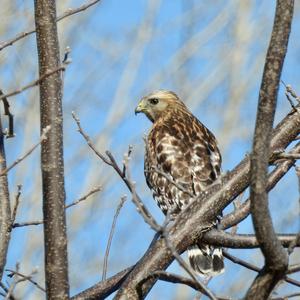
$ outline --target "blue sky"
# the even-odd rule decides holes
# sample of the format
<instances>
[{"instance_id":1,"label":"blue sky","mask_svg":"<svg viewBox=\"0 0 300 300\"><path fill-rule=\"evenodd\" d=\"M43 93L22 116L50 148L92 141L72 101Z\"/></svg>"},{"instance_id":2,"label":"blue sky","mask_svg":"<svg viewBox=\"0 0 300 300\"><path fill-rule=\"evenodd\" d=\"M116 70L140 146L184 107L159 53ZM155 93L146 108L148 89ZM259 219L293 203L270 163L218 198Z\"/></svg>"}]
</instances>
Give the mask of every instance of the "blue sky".
<instances>
[{"instance_id":1,"label":"blue sky","mask_svg":"<svg viewBox=\"0 0 300 300\"><path fill-rule=\"evenodd\" d=\"M82 13L66 19L58 24L62 57L65 46L70 46L72 62L68 67L65 76L64 96L65 164L67 204L85 193L92 187L99 184L103 186L103 191L90 200L70 209L67 213L69 229L69 251L71 290L73 294L99 281L101 277L104 252L113 216L120 197L127 193L128 197L119 217L110 255L108 274L113 274L137 261L145 251L154 234L137 213L126 188L115 173L92 153L76 130L76 126L71 116L71 111L75 111L80 118L82 125L101 151L109 149L120 163L130 143L134 148L130 164L132 177L137 184L137 190L157 220L163 223L163 215L156 206L145 183L143 172L143 137L152 125L144 116L134 116L135 105L144 94L157 89L171 89L180 95L198 118L214 132L219 140L223 158L223 171L231 169L250 151L259 89L265 54L272 26L275 1L199 1L164 0L158 1L135 0L127 1L105 0ZM35 37L31 36L0 52L1 82L5 91L10 91L25 84L38 76ZM36 141L39 135L38 88L33 89L10 99L15 118L17 138L7 141L8 162L12 162ZM18 216L18 221L37 219L41 217L41 196L39 176L39 155L38 151L9 174L12 196L16 190L16 184L23 183L22 202ZM297 196L297 178L291 170L289 174L270 195L270 204L275 225L279 232L295 232L299 229ZM15 229L12 237L8 266L13 268L17 260L23 262L24 271L28 272L37 265L40 271L37 279L42 281L43 252L41 227ZM1 41L33 26L33 9L31 1L14 1L10 8L8 4L0 16L8 25ZM210 282L210 287L220 295L243 296L243 290L235 285L241 275L245 280L244 288L248 285L255 274L226 261L227 272ZM288 52L281 78L299 91L299 35L298 28L299 6L297 4ZM181 287L159 282L149 294L149 299L175 299L181 292L184 299L193 299L195 292ZM280 120L290 109L282 85L279 92L276 122ZM231 251L259 265L263 262L256 251ZM29 285L18 291L27 299L38 299L42 296ZM68 8L82 5L82 1L57 2L58 15ZM250 218L238 227L240 233L253 232ZM169 269L180 274L180 269L175 262ZM294 258L299 260L299 249ZM17 15L20 22L14 22ZM18 6L17 13L12 9Z\"/></svg>"}]
</instances>

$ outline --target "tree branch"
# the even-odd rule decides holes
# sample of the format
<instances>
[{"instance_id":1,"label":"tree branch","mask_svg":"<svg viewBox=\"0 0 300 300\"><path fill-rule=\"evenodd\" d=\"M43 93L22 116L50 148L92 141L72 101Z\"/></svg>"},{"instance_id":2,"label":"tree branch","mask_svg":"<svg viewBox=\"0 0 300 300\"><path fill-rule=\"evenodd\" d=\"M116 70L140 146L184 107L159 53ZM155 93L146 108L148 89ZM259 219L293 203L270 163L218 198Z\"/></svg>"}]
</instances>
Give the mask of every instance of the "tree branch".
<instances>
[{"instance_id":1,"label":"tree branch","mask_svg":"<svg viewBox=\"0 0 300 300\"><path fill-rule=\"evenodd\" d=\"M259 100L253 146L253 152L251 155L251 183L250 188L251 210L252 218L256 235L265 259L265 267L258 275L247 292L246 299L266 299L280 279L284 277L286 271L288 266L288 257L286 252L277 238L273 226L268 206L267 182L271 135L275 112L281 72L284 60L286 54L293 13L294 0L278 0L277 3L272 35L267 54L259 96Z\"/></svg>"},{"instance_id":2,"label":"tree branch","mask_svg":"<svg viewBox=\"0 0 300 300\"><path fill-rule=\"evenodd\" d=\"M0 200L1 198L0 205L0 282L1 282L6 261L7 252L10 239L11 214L11 213L8 184L7 175L5 172L0 178ZM6 158L4 144L4 136L2 128L1 117L0 120L0 172L2 173L6 168Z\"/></svg>"},{"instance_id":3,"label":"tree branch","mask_svg":"<svg viewBox=\"0 0 300 300\"><path fill-rule=\"evenodd\" d=\"M63 14L58 17L57 16L56 22L58 22L69 16L70 16L85 10L95 4L99 2L101 0L93 0L77 8L73 9L69 9L63 13ZM36 30L34 29L32 29L25 32L22 32L18 34L13 38L1 43L0 46L0 51L7 47L12 45L16 42L36 32Z\"/></svg>"},{"instance_id":4,"label":"tree branch","mask_svg":"<svg viewBox=\"0 0 300 300\"><path fill-rule=\"evenodd\" d=\"M117 290L121 285L127 277L134 267L135 266L132 266L120 272L108 279L104 281L102 281L80 293L72 297L71 296L71 300L83 300L87 299L92 300L104 299L105 298Z\"/></svg>"},{"instance_id":5,"label":"tree branch","mask_svg":"<svg viewBox=\"0 0 300 300\"><path fill-rule=\"evenodd\" d=\"M230 172L225 175L221 183L213 185L206 190L204 194L194 201L182 212L178 216L170 229L170 239L178 253L184 251L198 239L204 228L208 228L213 222L213 221L228 204L243 191L246 189L249 183L249 172L250 166L249 157L246 157L243 161ZM116 300L122 297L124 289L128 287L132 289L136 288L141 280L146 277L147 273L165 269L172 262L173 258L160 238L152 246L141 259L125 281L116 296ZM300 116L298 112L292 111L277 126L273 132L270 151L271 155L270 164L274 161L276 155L272 153L287 147L300 132ZM145 282L141 288L140 294L141 298L145 297L155 282L156 281L150 279Z\"/></svg>"},{"instance_id":6,"label":"tree branch","mask_svg":"<svg viewBox=\"0 0 300 300\"><path fill-rule=\"evenodd\" d=\"M86 141L88 145L97 156L105 163L113 168L117 173L126 185L132 195L132 201L137 206L137 210L144 220L154 231L158 232L162 229L160 225L158 225L156 221L145 206L138 194L136 193L135 186L128 176L128 165L124 164L122 169L119 167L113 155L108 151L106 151L107 158L96 149L90 138L83 130L80 123L80 119L76 116L75 112L72 112L72 116L74 119L78 127L78 131L83 137ZM131 151L130 149L127 155L130 155Z\"/></svg>"},{"instance_id":7,"label":"tree branch","mask_svg":"<svg viewBox=\"0 0 300 300\"><path fill-rule=\"evenodd\" d=\"M9 93L0 95L0 100L14 96L19 94L23 92L28 89L38 85L46 78L54 74L65 70L65 65L61 66L59 66L53 69L48 71L41 75L40 76L39 78L20 88Z\"/></svg>"},{"instance_id":8,"label":"tree branch","mask_svg":"<svg viewBox=\"0 0 300 300\"><path fill-rule=\"evenodd\" d=\"M221 223L222 228L226 229L236 225L246 218L250 212L250 199L248 199L242 203L240 207L222 218ZM285 160L278 163L275 169L269 174L268 178L267 191L271 191L280 180L289 170L294 164L295 160L289 159L290 160ZM300 152L300 143L296 143L298 144L288 153L295 154Z\"/></svg>"},{"instance_id":9,"label":"tree branch","mask_svg":"<svg viewBox=\"0 0 300 300\"><path fill-rule=\"evenodd\" d=\"M50 124L51 128L47 140L42 142L41 153L41 160L43 191L44 235L45 255L45 272L47 297L50 299L69 299L67 244L65 208L64 166L63 151L63 127L62 104L62 81L61 76L57 71L51 75L43 79L40 83L40 101L41 123L41 131ZM56 9L55 0L34 0L37 46L39 61L39 72L40 76L47 73L50 70L54 70L60 66L60 58L56 19Z\"/></svg>"},{"instance_id":10,"label":"tree branch","mask_svg":"<svg viewBox=\"0 0 300 300\"><path fill-rule=\"evenodd\" d=\"M43 141L47 139L47 135L51 128L51 126L46 126L42 131L42 133L39 141L33 146L23 155L19 158L14 161L10 166L0 172L0 176L2 176L6 174L13 168L29 156Z\"/></svg>"},{"instance_id":11,"label":"tree branch","mask_svg":"<svg viewBox=\"0 0 300 300\"><path fill-rule=\"evenodd\" d=\"M213 229L203 234L202 240L206 243L217 246L221 247L239 249L248 249L259 248L259 244L255 235L249 234L233 234L222 231L217 229ZM295 241L296 234L277 234L277 238L283 247L288 248L291 242ZM300 241L298 241L295 247L300 247Z\"/></svg>"}]
</instances>

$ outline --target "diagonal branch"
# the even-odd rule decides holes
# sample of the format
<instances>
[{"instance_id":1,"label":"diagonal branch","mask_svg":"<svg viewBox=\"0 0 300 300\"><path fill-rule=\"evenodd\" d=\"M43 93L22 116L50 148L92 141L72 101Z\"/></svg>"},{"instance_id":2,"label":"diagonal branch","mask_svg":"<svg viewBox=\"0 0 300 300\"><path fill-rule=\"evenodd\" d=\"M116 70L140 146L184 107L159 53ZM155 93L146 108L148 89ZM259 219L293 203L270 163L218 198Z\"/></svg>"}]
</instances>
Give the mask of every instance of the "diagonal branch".
<instances>
[{"instance_id":1,"label":"diagonal branch","mask_svg":"<svg viewBox=\"0 0 300 300\"><path fill-rule=\"evenodd\" d=\"M224 216L221 221L221 226L225 229L232 227L239 223L243 220L249 215L250 211L250 199L245 200L238 209L229 214ZM277 164L276 168L269 174L268 178L267 191L272 190L275 186L289 170L294 164L296 160L290 159L284 160ZM296 143L298 144L288 153L295 154L300 152L300 143Z\"/></svg>"},{"instance_id":2,"label":"diagonal branch","mask_svg":"<svg viewBox=\"0 0 300 300\"><path fill-rule=\"evenodd\" d=\"M198 232L201 230L202 223L206 216L213 215L212 220L214 220L221 210L226 206L245 189L246 189L249 183L249 173L250 165L249 158L247 155L234 169L225 176L222 184L208 188L207 193L203 198L196 201L178 216L177 224L173 224L172 232L169 237L178 252L179 253L187 249L188 245L193 243L193 239L197 239ZM87 299L84 297L92 297L88 299L95 299L104 298L120 288L120 295L125 287L129 286L134 289L148 276L151 271L155 272L163 270L171 263L174 258L163 245L160 238L152 244L151 247L144 255L135 266L121 272L104 282L99 282L88 289L73 297L72 300ZM271 144L271 153L287 147L300 133L300 116L296 111L292 111L274 128ZM157 281L149 279L142 284L141 288L141 299L145 297L153 285ZM274 179L276 184L280 178L274 175ZM278 167L284 166L286 162L278 164ZM274 161L271 154L270 164ZM205 207L201 203L206 203ZM283 172L285 168L280 171Z\"/></svg>"},{"instance_id":3,"label":"diagonal branch","mask_svg":"<svg viewBox=\"0 0 300 300\"><path fill-rule=\"evenodd\" d=\"M0 172L0 176L2 176L6 174L13 168L29 156L43 141L47 139L48 132L50 131L51 127L52 126L46 126L42 131L42 133L38 142L30 148L27 152L12 163L11 165Z\"/></svg>"},{"instance_id":4,"label":"diagonal branch","mask_svg":"<svg viewBox=\"0 0 300 300\"><path fill-rule=\"evenodd\" d=\"M78 128L78 131L83 137L86 141L88 145L99 158L105 163L111 166L117 173L126 185L132 195L132 201L136 206L139 213L143 218L146 223L156 232L160 232L162 228L156 221L150 213L135 190L135 185L128 176L128 170L126 169L128 166L128 159L125 159L125 162L122 168L119 167L113 155L108 151L106 151L107 158L101 153L97 150L90 138L83 130L80 123L80 119L76 116L75 112L72 112L72 116L76 123ZM130 148L127 155L131 155L130 154L132 150Z\"/></svg>"},{"instance_id":5,"label":"diagonal branch","mask_svg":"<svg viewBox=\"0 0 300 300\"><path fill-rule=\"evenodd\" d=\"M277 238L273 226L268 206L268 195L267 188L269 155L271 136L276 106L280 79L283 64L287 49L293 14L294 0L278 0L277 3L272 35L267 54L263 75L259 96L259 100L253 146L253 152L251 156L251 184L250 188L251 210L252 218L256 235L265 259L265 267L258 275L247 292L246 299L266 299L280 279L284 277L288 264L288 257L286 252Z\"/></svg>"},{"instance_id":6,"label":"diagonal branch","mask_svg":"<svg viewBox=\"0 0 300 300\"><path fill-rule=\"evenodd\" d=\"M56 22L58 22L62 20L67 17L83 11L92 6L100 1L101 0L93 0L77 8L71 9L69 9L63 13L63 14L58 17L57 16ZM36 30L34 29L32 29L25 32L22 32L17 35L13 38L1 43L0 46L0 51L7 47L12 45L16 42L36 32Z\"/></svg>"},{"instance_id":7,"label":"diagonal branch","mask_svg":"<svg viewBox=\"0 0 300 300\"><path fill-rule=\"evenodd\" d=\"M38 85L46 78L49 77L55 73L62 71L65 71L65 64L61 65L63 66L59 66L42 74L41 74L39 78L31 82L24 86L6 94L0 94L0 100L8 98L19 94L25 91L26 90Z\"/></svg>"},{"instance_id":8,"label":"diagonal branch","mask_svg":"<svg viewBox=\"0 0 300 300\"><path fill-rule=\"evenodd\" d=\"M199 229L200 232L202 222L208 214L213 214L212 220L217 216L222 209L226 206L248 186L249 182L249 167L250 169L249 157L246 157L229 173L224 177L223 184L208 189L206 194L201 201L196 201L179 216L177 222L178 234L175 236L176 228L171 231L170 238L176 249L179 253L187 249L188 243L194 239ZM172 255L168 255L168 249L162 246L160 240L153 243L149 249L136 265L119 273L103 282L98 283L86 290L71 298L74 299L98 299L104 298L119 289L122 295L122 287L129 286L134 289L144 279L152 272L164 270L174 259ZM271 145L271 152L285 148L300 134L300 114L292 110L274 129ZM285 161L277 165L280 169L274 175L270 183L275 184L287 172L288 168ZM156 280L148 279L141 287L142 298L144 298L147 294ZM273 163L274 159L275 155L271 155L270 163ZM201 203L206 203L205 208Z\"/></svg>"},{"instance_id":9,"label":"diagonal branch","mask_svg":"<svg viewBox=\"0 0 300 300\"><path fill-rule=\"evenodd\" d=\"M198 200L193 202L182 212L178 216L170 229L169 238L178 253L185 251L188 247L198 239L203 229L209 227L213 221L228 204L243 191L246 189L249 183L249 176L250 162L248 156L243 161L224 177L221 183L211 186L205 191L205 195L201 195ZM152 246L141 259L125 281L116 296L116 299L120 299L127 288L136 289L142 279L146 277L146 273L166 269L173 259L173 257L159 238ZM271 155L270 164L274 161L276 155L272 154L279 149L286 148L298 135L300 131L300 115L296 112L292 111L277 126L273 132L270 151ZM141 286L140 295L143 299L152 287L155 281L150 279Z\"/></svg>"}]
</instances>

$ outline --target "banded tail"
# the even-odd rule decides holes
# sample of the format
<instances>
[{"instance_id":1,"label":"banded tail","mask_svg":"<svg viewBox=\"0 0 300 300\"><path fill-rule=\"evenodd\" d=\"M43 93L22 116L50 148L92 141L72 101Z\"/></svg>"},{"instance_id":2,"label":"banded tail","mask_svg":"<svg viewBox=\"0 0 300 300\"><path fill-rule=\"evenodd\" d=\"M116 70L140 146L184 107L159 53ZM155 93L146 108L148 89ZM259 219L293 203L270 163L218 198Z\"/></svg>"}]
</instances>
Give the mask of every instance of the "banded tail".
<instances>
[{"instance_id":1,"label":"banded tail","mask_svg":"<svg viewBox=\"0 0 300 300\"><path fill-rule=\"evenodd\" d=\"M214 276L220 274L224 272L224 264L222 252L222 248L215 248L211 246L207 245L192 245L188 250L188 256L190 264L194 271L199 274L210 276Z\"/></svg>"}]
</instances>

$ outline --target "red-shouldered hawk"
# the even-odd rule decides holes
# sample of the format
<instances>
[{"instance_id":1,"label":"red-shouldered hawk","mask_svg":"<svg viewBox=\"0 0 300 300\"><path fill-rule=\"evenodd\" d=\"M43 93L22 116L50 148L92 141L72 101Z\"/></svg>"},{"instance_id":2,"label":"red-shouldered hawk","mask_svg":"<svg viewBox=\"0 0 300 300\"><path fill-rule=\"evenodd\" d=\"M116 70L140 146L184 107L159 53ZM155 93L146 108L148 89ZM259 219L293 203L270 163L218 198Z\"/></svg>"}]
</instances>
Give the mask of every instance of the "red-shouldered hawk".
<instances>
[{"instance_id":1,"label":"red-shouldered hawk","mask_svg":"<svg viewBox=\"0 0 300 300\"><path fill-rule=\"evenodd\" d=\"M210 184L214 182L220 174L221 156L217 146L216 138L188 109L174 92L161 90L150 94L142 98L137 107L135 113L143 112L153 123L151 130L147 137L144 170L147 183L153 194L153 196L161 210L165 215L168 211L173 214L177 213L190 203L190 201L202 191ZM224 269L222 250L208 245L200 244L192 246L188 250L188 255L191 267L198 273L208 275L215 275L222 272Z\"/></svg>"}]
</instances>

